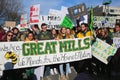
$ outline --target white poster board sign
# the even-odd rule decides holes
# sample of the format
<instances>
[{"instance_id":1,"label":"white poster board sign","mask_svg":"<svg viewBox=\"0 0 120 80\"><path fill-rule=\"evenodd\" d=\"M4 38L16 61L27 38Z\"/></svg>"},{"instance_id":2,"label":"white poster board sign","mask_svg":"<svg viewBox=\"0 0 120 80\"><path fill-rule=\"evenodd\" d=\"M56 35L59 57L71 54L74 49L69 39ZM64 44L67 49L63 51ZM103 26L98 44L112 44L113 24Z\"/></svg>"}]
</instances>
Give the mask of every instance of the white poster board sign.
<instances>
[{"instance_id":1,"label":"white poster board sign","mask_svg":"<svg viewBox=\"0 0 120 80\"><path fill-rule=\"evenodd\" d=\"M109 57L114 55L117 49L108 44L101 40L97 38L96 41L97 42L94 42L93 46L92 44L92 50L93 56L100 60L102 62L106 64L108 64L108 61Z\"/></svg>"}]
</instances>

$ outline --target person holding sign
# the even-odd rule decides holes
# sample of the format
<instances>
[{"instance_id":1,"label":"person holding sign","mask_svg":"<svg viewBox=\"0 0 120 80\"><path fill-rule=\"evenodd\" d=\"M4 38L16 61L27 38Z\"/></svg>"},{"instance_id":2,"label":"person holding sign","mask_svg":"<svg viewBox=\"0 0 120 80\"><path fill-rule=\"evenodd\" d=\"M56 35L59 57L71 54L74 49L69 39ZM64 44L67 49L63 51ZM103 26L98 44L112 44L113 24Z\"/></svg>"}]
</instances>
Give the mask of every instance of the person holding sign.
<instances>
[{"instance_id":1,"label":"person holding sign","mask_svg":"<svg viewBox=\"0 0 120 80\"><path fill-rule=\"evenodd\" d=\"M105 74L105 72L108 76L110 73L110 71L112 64L110 60L112 57L113 56L109 56L108 59L109 63L107 65L102 62L98 61L96 62L97 66L98 69L101 74ZM100 33L95 36L100 39L110 45L114 44L113 43L113 41L111 37L109 36L108 31L106 28L101 28L101 29ZM101 49L100 48L100 50L101 50Z\"/></svg>"},{"instance_id":2,"label":"person holding sign","mask_svg":"<svg viewBox=\"0 0 120 80\"><path fill-rule=\"evenodd\" d=\"M116 24L115 27L115 32L113 33L113 37L120 37L120 24Z\"/></svg>"},{"instance_id":3,"label":"person holding sign","mask_svg":"<svg viewBox=\"0 0 120 80\"><path fill-rule=\"evenodd\" d=\"M34 68L27 68L26 70L26 74L28 77L26 78L30 79L35 80L34 78L35 78L34 72ZM35 38L33 37L35 37L33 32L32 31L28 33L26 38L25 41L35 41ZM37 77L37 76L36 75L36 77Z\"/></svg>"},{"instance_id":4,"label":"person holding sign","mask_svg":"<svg viewBox=\"0 0 120 80\"><path fill-rule=\"evenodd\" d=\"M89 30L88 24L84 23L82 23L81 26L81 31L77 34L77 38L79 38L90 37L92 41L93 40L94 40L93 32ZM80 72L86 70L90 72L92 72L91 69L91 59L87 59L87 60L80 61L78 62L77 60L76 64L73 65L80 65L79 68L81 69L78 70L75 66L76 70L76 72L77 70L79 74Z\"/></svg>"},{"instance_id":5,"label":"person holding sign","mask_svg":"<svg viewBox=\"0 0 120 80\"><path fill-rule=\"evenodd\" d=\"M12 56L9 58L13 58L12 60L14 61L11 63L6 63L5 66L6 69L10 69L8 68L12 69L13 70L4 70L3 72L3 76L2 74L1 80L22 80L23 78L22 77L23 69L13 69L11 68L14 68L13 63L15 62L16 64L16 60L13 60L17 58L14 57ZM10 42L14 41L13 38L13 32L12 31L8 31L4 37L3 41L6 42ZM11 51L8 53L11 54ZM8 65L9 65L9 66L8 67Z\"/></svg>"},{"instance_id":6,"label":"person holding sign","mask_svg":"<svg viewBox=\"0 0 120 80\"><path fill-rule=\"evenodd\" d=\"M39 79L40 77L40 80L44 79L43 78L44 75L45 77L50 75L50 66L49 65L47 66L41 66L35 69L36 74ZM47 31L47 24L43 23L41 25L42 30L41 31L38 35L38 40L50 40L51 38L50 32Z\"/></svg>"},{"instance_id":7,"label":"person holding sign","mask_svg":"<svg viewBox=\"0 0 120 80\"><path fill-rule=\"evenodd\" d=\"M70 64L69 63L65 63L65 67L66 69L65 73L66 72L64 76L64 72L63 67L64 64L60 64L59 66L60 72L61 77L60 75L60 80L67 80L65 79L69 80L68 74L71 73ZM58 36L57 37L58 41L60 39L69 39L73 37L71 35L66 33L66 28L64 27L63 26L59 32ZM66 76L66 77L65 78L65 76Z\"/></svg>"}]
</instances>

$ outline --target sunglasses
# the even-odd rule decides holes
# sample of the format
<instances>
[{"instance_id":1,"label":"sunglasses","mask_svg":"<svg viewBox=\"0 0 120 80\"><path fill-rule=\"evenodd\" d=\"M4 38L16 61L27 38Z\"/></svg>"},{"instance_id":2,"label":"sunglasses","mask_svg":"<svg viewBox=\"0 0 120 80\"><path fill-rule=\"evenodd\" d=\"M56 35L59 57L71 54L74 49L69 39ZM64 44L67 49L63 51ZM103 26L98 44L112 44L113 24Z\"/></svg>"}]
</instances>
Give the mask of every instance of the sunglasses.
<instances>
[{"instance_id":1,"label":"sunglasses","mask_svg":"<svg viewBox=\"0 0 120 80\"><path fill-rule=\"evenodd\" d=\"M8 35L6 36L12 37L14 35Z\"/></svg>"}]
</instances>

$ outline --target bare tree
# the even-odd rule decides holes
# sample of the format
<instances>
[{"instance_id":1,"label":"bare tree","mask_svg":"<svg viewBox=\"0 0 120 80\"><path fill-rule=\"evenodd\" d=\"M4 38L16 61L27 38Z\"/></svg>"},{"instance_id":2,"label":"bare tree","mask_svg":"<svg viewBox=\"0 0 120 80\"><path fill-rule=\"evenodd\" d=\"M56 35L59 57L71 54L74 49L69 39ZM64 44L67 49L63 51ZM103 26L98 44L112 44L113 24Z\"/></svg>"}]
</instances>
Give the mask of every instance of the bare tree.
<instances>
[{"instance_id":1,"label":"bare tree","mask_svg":"<svg viewBox=\"0 0 120 80\"><path fill-rule=\"evenodd\" d=\"M20 16L22 12L22 8L23 9L21 0L0 0L0 19L5 20L15 21L19 21Z\"/></svg>"}]
</instances>

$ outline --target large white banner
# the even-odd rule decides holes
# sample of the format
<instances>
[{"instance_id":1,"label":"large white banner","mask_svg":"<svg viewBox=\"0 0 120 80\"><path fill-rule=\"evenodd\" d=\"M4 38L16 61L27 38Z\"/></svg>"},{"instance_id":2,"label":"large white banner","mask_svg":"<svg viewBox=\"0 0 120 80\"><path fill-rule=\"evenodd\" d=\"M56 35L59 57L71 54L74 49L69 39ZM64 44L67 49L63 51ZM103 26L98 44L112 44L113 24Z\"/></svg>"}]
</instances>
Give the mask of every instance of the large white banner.
<instances>
[{"instance_id":1,"label":"large white banner","mask_svg":"<svg viewBox=\"0 0 120 80\"><path fill-rule=\"evenodd\" d=\"M30 23L38 23L39 21L40 8L40 4L36 4L38 5L32 5L30 8Z\"/></svg>"},{"instance_id":2,"label":"large white banner","mask_svg":"<svg viewBox=\"0 0 120 80\"><path fill-rule=\"evenodd\" d=\"M114 47L117 48L119 48L120 46L120 38L113 38Z\"/></svg>"},{"instance_id":3,"label":"large white banner","mask_svg":"<svg viewBox=\"0 0 120 80\"><path fill-rule=\"evenodd\" d=\"M86 38L76 39L72 39L54 40L49 40L34 42L1 42L0 51L0 70L5 70L12 69L23 68L37 66L53 64L62 63L70 62L75 61L81 60L89 58L91 58L91 51L90 38L88 37L84 37Z\"/></svg>"},{"instance_id":4,"label":"large white banner","mask_svg":"<svg viewBox=\"0 0 120 80\"><path fill-rule=\"evenodd\" d=\"M100 60L101 61L106 64L108 64L110 58L109 57L114 55L117 49L108 44L101 40L97 38L96 41L97 42L94 42L93 46L92 44L92 50L93 56Z\"/></svg>"}]
</instances>

